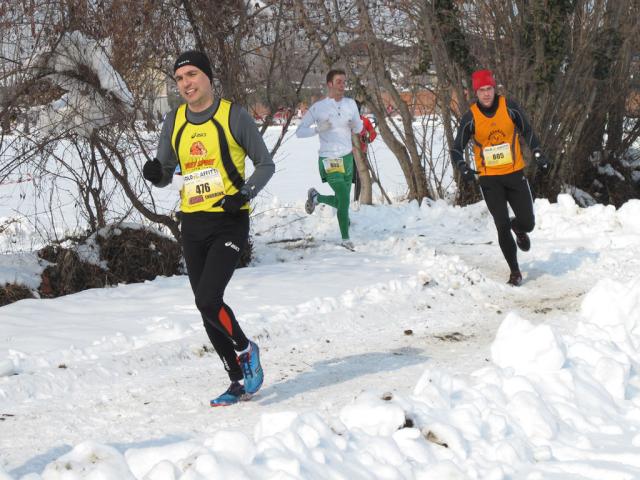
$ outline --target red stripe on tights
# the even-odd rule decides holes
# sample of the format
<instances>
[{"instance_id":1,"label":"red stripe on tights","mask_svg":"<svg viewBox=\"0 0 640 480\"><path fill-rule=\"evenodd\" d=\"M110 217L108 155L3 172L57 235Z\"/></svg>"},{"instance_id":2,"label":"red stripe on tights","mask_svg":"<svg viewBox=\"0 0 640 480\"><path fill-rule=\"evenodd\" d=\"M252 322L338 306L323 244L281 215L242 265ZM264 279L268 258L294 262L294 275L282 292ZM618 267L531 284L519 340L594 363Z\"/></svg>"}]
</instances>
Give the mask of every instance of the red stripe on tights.
<instances>
[{"instance_id":1,"label":"red stripe on tights","mask_svg":"<svg viewBox=\"0 0 640 480\"><path fill-rule=\"evenodd\" d=\"M227 312L224 308L225 307L221 307L219 311L218 317L220 322L231 337L232 333L232 323L231 318Z\"/></svg>"}]
</instances>

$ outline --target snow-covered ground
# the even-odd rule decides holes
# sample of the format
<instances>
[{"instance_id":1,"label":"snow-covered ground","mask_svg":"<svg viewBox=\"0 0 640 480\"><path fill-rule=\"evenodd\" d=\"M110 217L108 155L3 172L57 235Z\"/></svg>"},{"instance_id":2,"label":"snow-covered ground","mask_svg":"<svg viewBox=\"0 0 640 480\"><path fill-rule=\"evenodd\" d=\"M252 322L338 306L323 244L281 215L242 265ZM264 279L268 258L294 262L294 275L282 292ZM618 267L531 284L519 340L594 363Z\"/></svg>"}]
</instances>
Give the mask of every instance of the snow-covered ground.
<instances>
[{"instance_id":1,"label":"snow-covered ground","mask_svg":"<svg viewBox=\"0 0 640 480\"><path fill-rule=\"evenodd\" d=\"M252 401L225 408L210 409L208 400L226 389L228 382L217 357L210 348L185 277L159 278L152 282L84 292L52 300L26 300L0 308L0 479L50 480L101 479L193 480L198 479L557 479L640 479L640 201L631 201L618 210L598 205L582 210L566 195L554 204L538 199L531 251L519 256L525 280L520 289L505 285L509 272L500 253L493 224L483 203L459 209L443 202L364 206L351 214L355 253L338 246L339 234L333 210L321 205L311 217L303 212L304 193L310 185L329 191L317 181L313 140L289 140L278 160L278 173L257 203L253 223L256 264L236 272L225 295L247 333L260 344L266 384ZM387 184L399 174L387 165ZM0 274L12 265L0 262Z\"/></svg>"}]
</instances>

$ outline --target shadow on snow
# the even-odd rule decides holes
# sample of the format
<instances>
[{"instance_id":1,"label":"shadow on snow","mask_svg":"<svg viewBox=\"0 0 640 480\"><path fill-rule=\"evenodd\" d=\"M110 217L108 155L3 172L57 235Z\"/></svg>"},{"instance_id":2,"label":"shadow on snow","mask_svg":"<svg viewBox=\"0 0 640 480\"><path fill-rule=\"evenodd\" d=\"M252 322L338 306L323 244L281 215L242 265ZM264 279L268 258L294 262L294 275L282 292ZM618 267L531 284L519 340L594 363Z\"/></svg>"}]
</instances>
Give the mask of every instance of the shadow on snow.
<instances>
[{"instance_id":1,"label":"shadow on snow","mask_svg":"<svg viewBox=\"0 0 640 480\"><path fill-rule=\"evenodd\" d=\"M277 403L303 393L346 382L358 377L383 371L387 372L426 362L430 359L422 353L425 351L414 348L400 348L385 352L371 352L324 360L311 365L311 370L305 371L286 380L271 384L260 392L259 404L266 405Z\"/></svg>"},{"instance_id":2,"label":"shadow on snow","mask_svg":"<svg viewBox=\"0 0 640 480\"><path fill-rule=\"evenodd\" d=\"M527 280L531 280L545 275L549 275L557 277L563 276L569 272L576 270L585 262L589 260L595 262L600 255L599 252L589 251L582 249L578 249L571 252L553 252L551 256L546 260L542 261L537 261L527 262L522 269L528 272Z\"/></svg>"}]
</instances>

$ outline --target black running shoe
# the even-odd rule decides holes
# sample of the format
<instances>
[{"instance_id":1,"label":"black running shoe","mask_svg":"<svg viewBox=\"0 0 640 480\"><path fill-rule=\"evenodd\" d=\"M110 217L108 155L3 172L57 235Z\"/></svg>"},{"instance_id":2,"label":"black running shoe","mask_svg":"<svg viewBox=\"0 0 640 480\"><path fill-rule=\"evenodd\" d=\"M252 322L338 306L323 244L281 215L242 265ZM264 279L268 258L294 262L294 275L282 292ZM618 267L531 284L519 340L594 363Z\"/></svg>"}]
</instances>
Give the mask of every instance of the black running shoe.
<instances>
[{"instance_id":1,"label":"black running shoe","mask_svg":"<svg viewBox=\"0 0 640 480\"><path fill-rule=\"evenodd\" d=\"M511 220L511 228L514 233L516 237L516 243L519 249L525 252L530 250L531 244L530 239L527 233L518 230L514 225L514 217Z\"/></svg>"},{"instance_id":2,"label":"black running shoe","mask_svg":"<svg viewBox=\"0 0 640 480\"><path fill-rule=\"evenodd\" d=\"M521 272L517 271L515 272L511 272L509 279L507 283L513 286L520 286L522 283L522 277Z\"/></svg>"},{"instance_id":3,"label":"black running shoe","mask_svg":"<svg viewBox=\"0 0 640 480\"><path fill-rule=\"evenodd\" d=\"M311 188L308 190L308 194L307 199L305 203L305 210L307 214L312 214L318 202L317 200L318 194L317 190L315 188Z\"/></svg>"}]
</instances>

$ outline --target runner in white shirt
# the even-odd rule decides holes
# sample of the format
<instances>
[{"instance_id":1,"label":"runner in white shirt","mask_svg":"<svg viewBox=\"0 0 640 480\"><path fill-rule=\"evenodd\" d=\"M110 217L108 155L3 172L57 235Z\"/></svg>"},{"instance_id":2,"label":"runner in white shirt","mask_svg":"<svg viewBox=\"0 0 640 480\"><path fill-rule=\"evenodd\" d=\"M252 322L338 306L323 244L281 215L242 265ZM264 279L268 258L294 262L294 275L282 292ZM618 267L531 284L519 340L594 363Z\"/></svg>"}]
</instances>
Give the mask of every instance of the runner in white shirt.
<instances>
[{"instance_id":1,"label":"runner in white shirt","mask_svg":"<svg viewBox=\"0 0 640 480\"><path fill-rule=\"evenodd\" d=\"M353 244L349 238L349 201L354 165L351 135L361 133L363 126L356 103L353 99L344 96L346 85L346 75L343 70L336 69L329 71L326 78L328 93L326 98L313 104L303 117L296 134L300 139L318 134L320 139L319 160L319 170L322 181L327 182L334 192L334 195L320 195L315 188L309 188L305 211L311 215L318 203L324 203L337 209L337 214L343 246L353 249Z\"/></svg>"}]
</instances>

